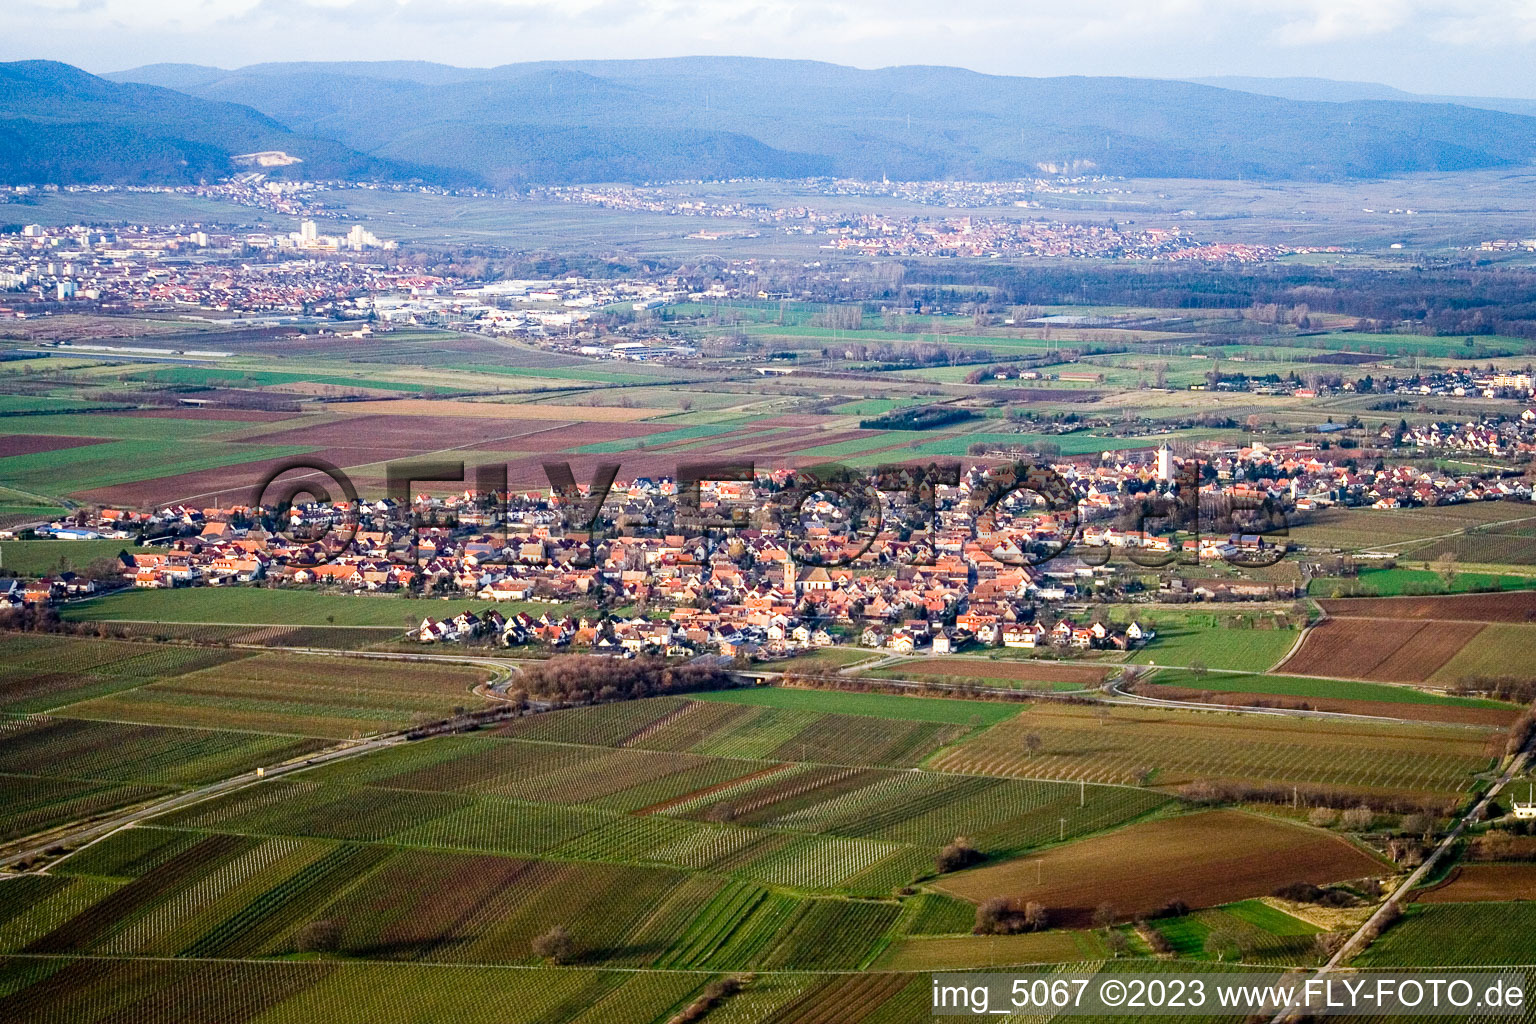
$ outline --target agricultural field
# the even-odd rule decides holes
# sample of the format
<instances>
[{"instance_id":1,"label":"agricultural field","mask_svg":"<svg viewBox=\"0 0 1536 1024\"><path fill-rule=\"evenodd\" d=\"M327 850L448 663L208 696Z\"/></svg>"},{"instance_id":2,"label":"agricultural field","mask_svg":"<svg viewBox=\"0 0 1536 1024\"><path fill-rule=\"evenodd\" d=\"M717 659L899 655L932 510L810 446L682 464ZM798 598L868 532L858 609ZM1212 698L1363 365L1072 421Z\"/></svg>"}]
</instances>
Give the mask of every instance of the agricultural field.
<instances>
[{"instance_id":1,"label":"agricultural field","mask_svg":"<svg viewBox=\"0 0 1536 1024\"><path fill-rule=\"evenodd\" d=\"M0 839L14 839L94 815L301 756L323 747L321 740L195 728L180 728L48 717L35 717L0 721L0 784L8 812L0 826Z\"/></svg>"},{"instance_id":2,"label":"agricultural field","mask_svg":"<svg viewBox=\"0 0 1536 1024\"><path fill-rule=\"evenodd\" d=\"M1381 550L1397 552L1413 559L1433 559L1443 550L1432 546L1443 540L1452 546L1486 531L1490 534L1523 531L1536 523L1529 507L1506 502L1481 502L1408 509L1331 508L1312 513L1307 522L1289 527L1289 540L1312 549L1336 549L1344 551ZM1462 557L1466 562L1500 562L1512 559Z\"/></svg>"},{"instance_id":3,"label":"agricultural field","mask_svg":"<svg viewBox=\"0 0 1536 1024\"><path fill-rule=\"evenodd\" d=\"M1471 677L1527 674L1530 656L1536 641L1536 624L1491 623L1482 627L1471 641L1440 666L1429 679L1431 684L1453 685Z\"/></svg>"},{"instance_id":4,"label":"agricultural field","mask_svg":"<svg viewBox=\"0 0 1536 1024\"><path fill-rule=\"evenodd\" d=\"M259 1020L267 1024L298 1024L321 1019L342 1024L368 1024L400 1016L423 1021L451 1020L465 1024L664 1024L723 973L634 971L582 967L538 968L424 964L374 964L342 961L224 962L122 958L104 964L88 959L62 959L48 966L26 958L0 959L0 977L17 995L0 1008L0 1021L69 1024L103 1018L83 1015L109 1003L143 1024L224 1024L231 1020ZM762 1021L832 1024L925 1019L929 998L927 978L904 973L872 972L855 976L781 973L757 974L745 990L711 1015L728 1024L751 1024Z\"/></svg>"},{"instance_id":5,"label":"agricultural field","mask_svg":"<svg viewBox=\"0 0 1536 1024\"><path fill-rule=\"evenodd\" d=\"M784 661L769 667L793 672L835 671L869 661L876 660L881 656L878 652L848 648L830 647L812 649L803 653L799 653Z\"/></svg>"},{"instance_id":6,"label":"agricultural field","mask_svg":"<svg viewBox=\"0 0 1536 1024\"><path fill-rule=\"evenodd\" d=\"M365 660L269 653L242 658L70 705L67 713L82 718L174 725L194 723L204 726L341 739L397 730L419 721L443 719L461 707L478 708L487 703L470 691L487 677L483 670L457 665L414 662L386 668Z\"/></svg>"},{"instance_id":7,"label":"agricultural field","mask_svg":"<svg viewBox=\"0 0 1536 1024\"><path fill-rule=\"evenodd\" d=\"M1320 602L1330 617L1310 629L1303 644L1278 670L1303 675L1317 675L1408 683L1453 684L1473 676L1519 675L1536 636L1536 625L1528 625L1536 615L1536 594L1521 592L1504 595L1473 594L1464 596L1342 599Z\"/></svg>"},{"instance_id":8,"label":"agricultural field","mask_svg":"<svg viewBox=\"0 0 1536 1024\"><path fill-rule=\"evenodd\" d=\"M1363 597L1397 597L1409 595L1460 594L1482 591L1505 591L1536 588L1536 576L1500 574L1476 571L1459 571L1448 588L1442 577L1430 569L1394 568L1362 568L1352 580L1321 577L1314 578L1308 588L1309 596L1327 598L1358 594Z\"/></svg>"},{"instance_id":9,"label":"agricultural field","mask_svg":"<svg viewBox=\"0 0 1536 1024\"><path fill-rule=\"evenodd\" d=\"M1247 672L1262 672L1271 668L1286 655L1297 639L1297 631L1290 629L1234 629L1211 625L1184 623L1159 623L1155 640L1133 653L1129 660L1136 664L1186 667L1199 661L1209 668Z\"/></svg>"},{"instance_id":10,"label":"agricultural field","mask_svg":"<svg viewBox=\"0 0 1536 1024\"><path fill-rule=\"evenodd\" d=\"M305 773L303 783L284 783L276 800L266 791L235 794L173 819L190 827L393 842L433 848L657 864L713 871L767 884L880 893L919 874L940 847L962 833L999 858L1067 834L1086 834L1136 818L1166 802L1159 794L1121 788L974 778L829 765L702 756L628 747L606 747L476 737L408 746ZM386 806L394 798L410 804L410 820L397 829L387 813L359 825L337 820L337 807Z\"/></svg>"},{"instance_id":11,"label":"agricultural field","mask_svg":"<svg viewBox=\"0 0 1536 1024\"><path fill-rule=\"evenodd\" d=\"M82 571L96 561L104 559L115 561L120 553L126 551L131 554L135 549L131 541L113 540L57 541L53 540L0 542L0 565L22 576L38 576L59 572L61 566L68 571Z\"/></svg>"},{"instance_id":12,"label":"agricultural field","mask_svg":"<svg viewBox=\"0 0 1536 1024\"><path fill-rule=\"evenodd\" d=\"M250 655L240 652L168 647L35 634L0 634L0 713L31 714L59 710L71 704L145 685L159 679L226 664Z\"/></svg>"},{"instance_id":13,"label":"agricultural field","mask_svg":"<svg viewBox=\"0 0 1536 1024\"><path fill-rule=\"evenodd\" d=\"M442 719L459 707L476 708L485 704L471 689L489 676L483 668L429 662L389 663L339 656L313 656L281 652L107 640L35 634L0 634L0 712L15 714L47 712L96 721L233 730L338 739L402 729L416 721ZM289 638L296 629L240 630L225 641L261 644Z\"/></svg>"},{"instance_id":14,"label":"agricultural field","mask_svg":"<svg viewBox=\"0 0 1536 1024\"><path fill-rule=\"evenodd\" d=\"M305 626L395 627L399 632L418 626L425 616L441 617L450 606L454 615L465 609L477 611L495 607L507 614L523 610L555 613L561 609L558 605L507 602L497 603L469 600L442 601L378 595L357 595L294 589L239 587L133 590L73 603L64 609L64 618L84 622L122 620L133 622Z\"/></svg>"},{"instance_id":15,"label":"agricultural field","mask_svg":"<svg viewBox=\"0 0 1536 1024\"><path fill-rule=\"evenodd\" d=\"M1536 592L1518 592L1503 594L1470 594L1463 596L1437 596L1390 598L1348 598L1318 601L1319 605L1331 616L1339 618L1362 618L1388 620L1426 619L1445 621L1500 623L1536 622Z\"/></svg>"},{"instance_id":16,"label":"agricultural field","mask_svg":"<svg viewBox=\"0 0 1536 1024\"><path fill-rule=\"evenodd\" d=\"M1536 902L1471 902L1467 903L1439 903L1410 907L1404 918L1384 934L1356 962L1357 966L1381 969L1405 967L1523 965L1536 961L1532 944L1536 931Z\"/></svg>"},{"instance_id":17,"label":"agricultural field","mask_svg":"<svg viewBox=\"0 0 1536 1024\"><path fill-rule=\"evenodd\" d=\"M1425 903L1468 903L1536 900L1536 863L1470 863L1456 866L1445 881L1414 894L1415 901Z\"/></svg>"},{"instance_id":18,"label":"agricultural field","mask_svg":"<svg viewBox=\"0 0 1536 1024\"><path fill-rule=\"evenodd\" d=\"M1380 620L1349 618L1329 618L1310 628L1301 647L1279 667L1278 671L1303 675L1324 675L1389 682L1424 683L1480 633L1483 627L1476 623L1423 620Z\"/></svg>"},{"instance_id":19,"label":"agricultural field","mask_svg":"<svg viewBox=\"0 0 1536 1024\"><path fill-rule=\"evenodd\" d=\"M933 722L960 725L990 725L1010 718L1020 710L1018 705L992 702L926 698L805 689L777 686L716 691L694 695L697 700L825 713L860 715L898 720Z\"/></svg>"},{"instance_id":20,"label":"agricultural field","mask_svg":"<svg viewBox=\"0 0 1536 1024\"><path fill-rule=\"evenodd\" d=\"M1259 706L1267 704L1303 705L1311 709L1341 713L1507 727L1519 713L1518 706L1498 701L1441 695L1410 687L1333 679L1228 673L1206 673L1197 675L1186 670L1163 669L1155 673L1140 692L1150 697L1180 700L1199 700L1225 704Z\"/></svg>"},{"instance_id":21,"label":"agricultural field","mask_svg":"<svg viewBox=\"0 0 1536 1024\"><path fill-rule=\"evenodd\" d=\"M1319 830L1236 811L1211 811L1137 824L1117 832L1049 849L1002 865L981 867L947 877L933 884L939 891L977 903L998 895L1026 898L1046 905L1053 923L1080 927L1090 925L1095 907L1108 901L1122 918L1149 913L1177 900L1193 907L1207 907L1268 894L1276 888L1295 882L1323 883L1391 873L1388 866L1342 839Z\"/></svg>"},{"instance_id":22,"label":"agricultural field","mask_svg":"<svg viewBox=\"0 0 1536 1024\"><path fill-rule=\"evenodd\" d=\"M1077 690L1097 688L1115 669L1104 666L1067 664L1035 659L1009 660L950 656L906 659L860 673L868 677L953 683L970 680L985 686L1003 686L1021 689Z\"/></svg>"},{"instance_id":23,"label":"agricultural field","mask_svg":"<svg viewBox=\"0 0 1536 1024\"><path fill-rule=\"evenodd\" d=\"M1059 779L1165 788L1202 780L1269 786L1313 786L1362 796L1393 794L1449 798L1469 790L1475 773L1488 769L1502 746L1503 736L1493 731L1288 718L1131 707L1102 708L1040 705L934 756L927 765L938 770L1026 778Z\"/></svg>"},{"instance_id":24,"label":"agricultural field","mask_svg":"<svg viewBox=\"0 0 1536 1024\"><path fill-rule=\"evenodd\" d=\"M1251 899L1222 907L1206 909L1182 916L1160 918L1147 922L1149 927L1161 935L1176 956L1186 960L1220 962L1221 953L1213 954L1209 948L1211 935L1227 936L1233 953L1244 963L1282 966L1311 965L1316 959L1313 938L1323 929L1278 909L1261 899Z\"/></svg>"},{"instance_id":25,"label":"agricultural field","mask_svg":"<svg viewBox=\"0 0 1536 1024\"><path fill-rule=\"evenodd\" d=\"M789 707L757 706L714 700L677 701L664 699L578 710L558 715L532 717L501 727L504 734L518 738L561 742L604 743L658 750L728 757L807 761L855 766L912 767L943 746L966 735L992 711L990 705L968 706L947 713L952 717L964 716L961 722L915 720L862 714L826 714ZM835 702L840 694L819 695L796 700L828 699ZM891 704L895 709L911 705Z\"/></svg>"}]
</instances>

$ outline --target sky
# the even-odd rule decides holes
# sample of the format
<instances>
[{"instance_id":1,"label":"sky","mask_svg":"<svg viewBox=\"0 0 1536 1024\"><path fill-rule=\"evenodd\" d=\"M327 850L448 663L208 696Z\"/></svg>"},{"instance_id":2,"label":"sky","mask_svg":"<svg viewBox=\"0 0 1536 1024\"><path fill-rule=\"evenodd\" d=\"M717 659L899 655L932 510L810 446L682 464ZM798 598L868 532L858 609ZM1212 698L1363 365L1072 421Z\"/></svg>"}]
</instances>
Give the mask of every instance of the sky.
<instances>
[{"instance_id":1,"label":"sky","mask_svg":"<svg viewBox=\"0 0 1536 1024\"><path fill-rule=\"evenodd\" d=\"M1223 75L1306 76L1377 82L1420 93L1536 98L1536 0L1006 0L829 0L815 3L756 0L80 0L0 0L0 60L55 58L98 73L158 62L186 62L226 67L280 60L428 60L463 66L486 66L540 59L635 58L709 54L814 59L869 68L903 64L952 65L995 74L1042 76L1074 74L1174 78Z\"/></svg>"}]
</instances>

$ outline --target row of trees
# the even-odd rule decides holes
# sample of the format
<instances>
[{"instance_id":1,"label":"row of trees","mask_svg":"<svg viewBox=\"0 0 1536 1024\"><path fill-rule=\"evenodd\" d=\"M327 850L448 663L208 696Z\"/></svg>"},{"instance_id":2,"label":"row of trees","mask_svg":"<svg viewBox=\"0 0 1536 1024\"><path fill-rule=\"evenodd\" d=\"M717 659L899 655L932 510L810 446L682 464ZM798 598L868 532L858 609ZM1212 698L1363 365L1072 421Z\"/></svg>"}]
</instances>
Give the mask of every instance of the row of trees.
<instances>
[{"instance_id":1,"label":"row of trees","mask_svg":"<svg viewBox=\"0 0 1536 1024\"><path fill-rule=\"evenodd\" d=\"M551 658L524 671L519 680L522 690L535 699L578 704L600 701L626 700L728 687L735 684L729 669L712 659L676 664L659 657L643 657L632 659L596 657L581 655L565 655Z\"/></svg>"}]
</instances>

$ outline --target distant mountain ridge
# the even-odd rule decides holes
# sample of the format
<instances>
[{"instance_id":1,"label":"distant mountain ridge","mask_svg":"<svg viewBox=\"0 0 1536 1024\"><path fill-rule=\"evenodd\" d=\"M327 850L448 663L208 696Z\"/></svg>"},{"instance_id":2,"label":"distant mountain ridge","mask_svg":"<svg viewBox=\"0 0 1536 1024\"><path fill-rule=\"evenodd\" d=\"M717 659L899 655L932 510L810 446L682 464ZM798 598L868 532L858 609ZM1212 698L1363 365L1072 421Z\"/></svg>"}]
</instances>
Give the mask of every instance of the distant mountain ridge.
<instances>
[{"instance_id":1,"label":"distant mountain ridge","mask_svg":"<svg viewBox=\"0 0 1536 1024\"><path fill-rule=\"evenodd\" d=\"M285 168L268 168L270 173L317 178L405 178L421 170L365 155L327 138L306 136L249 107L236 103L207 100L150 84L112 82L56 61L0 62L0 181L11 183L186 183L221 178L240 169L234 155L280 150L302 161ZM435 168L433 175L449 173Z\"/></svg>"},{"instance_id":2,"label":"distant mountain ridge","mask_svg":"<svg viewBox=\"0 0 1536 1024\"><path fill-rule=\"evenodd\" d=\"M232 71L186 64L155 65L106 76L122 88L156 86L161 92L118 94L126 116L115 121L124 139L179 140L157 164L147 156L128 162L122 173L171 172L178 156L189 167L218 164L217 154L308 145L315 156L292 172L315 176L318 165L372 160L380 177L473 181L496 185L836 174L858 177L1008 179L1051 171L1112 173L1130 176L1317 180L1528 165L1536 159L1536 117L1466 106L1382 98L1295 99L1179 81L1098 77L1029 78L986 75L960 69L918 66L863 70L819 62L718 57L650 60L533 62L477 70L423 62L260 64ZM28 162L4 132L30 118L0 87L0 175ZM165 102L166 89L194 98L170 135L142 110ZM0 71L43 64L0 65ZM219 130L197 132L202 120Z\"/></svg>"},{"instance_id":3,"label":"distant mountain ridge","mask_svg":"<svg viewBox=\"0 0 1536 1024\"><path fill-rule=\"evenodd\" d=\"M1226 89L1304 101L1347 102L1362 100L1386 100L1404 102L1451 104L1536 117L1536 100L1531 99L1423 94L1413 93L1377 83L1343 81L1311 77L1291 77L1269 78L1242 76L1219 76L1187 79L1183 81Z\"/></svg>"},{"instance_id":4,"label":"distant mountain ridge","mask_svg":"<svg viewBox=\"0 0 1536 1024\"><path fill-rule=\"evenodd\" d=\"M262 64L231 71L180 65L154 66L113 76L180 87L204 98L246 102L298 131L330 137L371 155L420 163L445 162L497 184L822 173L865 177L998 179L1034 175L1042 169L1095 170L1132 176L1321 179L1528 164L1536 155L1536 119L1499 112L1383 100L1339 102L1300 101L1176 81L1114 78L1023 78L985 75L956 68L913 66L868 71L812 61L698 57L651 60L534 62L474 70L424 62Z\"/></svg>"}]
</instances>

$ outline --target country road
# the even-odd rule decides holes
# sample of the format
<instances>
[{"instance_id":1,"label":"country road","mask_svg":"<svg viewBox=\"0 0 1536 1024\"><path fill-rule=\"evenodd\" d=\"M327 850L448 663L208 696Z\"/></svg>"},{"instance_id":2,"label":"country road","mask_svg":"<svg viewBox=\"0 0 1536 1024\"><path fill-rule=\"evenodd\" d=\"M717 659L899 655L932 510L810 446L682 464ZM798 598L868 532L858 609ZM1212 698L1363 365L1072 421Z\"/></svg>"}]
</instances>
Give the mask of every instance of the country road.
<instances>
[{"instance_id":1,"label":"country road","mask_svg":"<svg viewBox=\"0 0 1536 1024\"><path fill-rule=\"evenodd\" d=\"M45 854L47 850L60 846L79 847L127 826L221 795L300 771L408 742L403 731L330 748L305 757L251 771L126 810L99 821L74 827L67 826L48 835L47 839L0 856L0 867L9 867Z\"/></svg>"},{"instance_id":2,"label":"country road","mask_svg":"<svg viewBox=\"0 0 1536 1024\"><path fill-rule=\"evenodd\" d=\"M1376 910L1348 939L1330 959L1316 970L1313 977L1320 977L1338 970L1369 946L1387 918L1430 873L1443 857L1449 853L1470 825L1480 820L1493 801L1509 782L1524 771L1530 761L1531 743L1526 744L1484 794L1459 820L1417 868L1410 873ZM1293 1024L1304 1016L1301 1007L1281 1010L1272 1020L1272 1024Z\"/></svg>"},{"instance_id":3,"label":"country road","mask_svg":"<svg viewBox=\"0 0 1536 1024\"><path fill-rule=\"evenodd\" d=\"M28 845L0 854L0 869L44 855L48 850L60 846L79 847L147 819L276 778L409 742L403 730L363 740L347 741L314 754L254 770L114 813L103 819L61 828L17 841ZM455 655L372 652L349 652L315 648L232 645L326 656L375 658L380 660L452 662L491 669L491 679L476 685L473 692L492 700L504 702L509 700L498 689L515 677L518 667L502 659ZM534 712L548 711L550 705L532 700L528 706Z\"/></svg>"}]
</instances>

